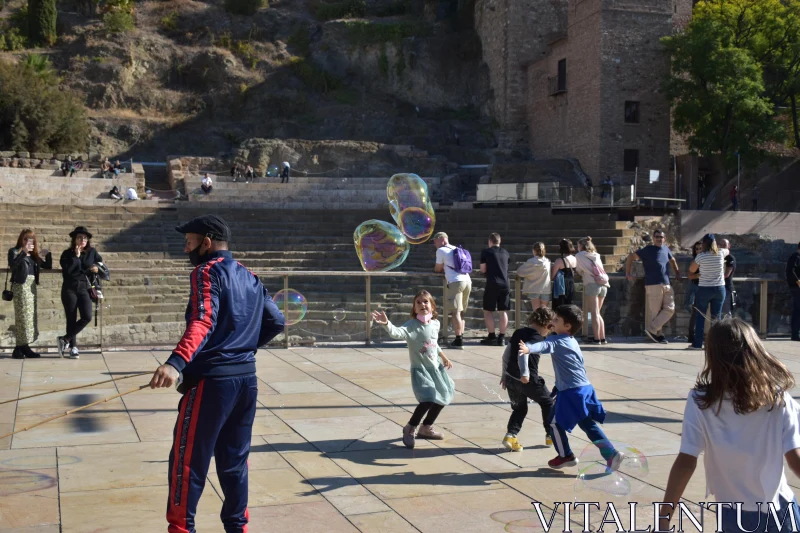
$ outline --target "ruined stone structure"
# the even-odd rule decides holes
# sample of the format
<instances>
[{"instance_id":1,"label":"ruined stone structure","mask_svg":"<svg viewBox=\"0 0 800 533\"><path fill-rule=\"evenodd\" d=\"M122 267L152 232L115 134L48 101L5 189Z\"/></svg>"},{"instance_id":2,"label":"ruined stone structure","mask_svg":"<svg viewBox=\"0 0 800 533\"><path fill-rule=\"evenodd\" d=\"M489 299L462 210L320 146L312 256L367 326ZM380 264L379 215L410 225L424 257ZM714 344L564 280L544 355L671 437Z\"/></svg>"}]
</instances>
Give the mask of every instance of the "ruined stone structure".
<instances>
[{"instance_id":1,"label":"ruined stone structure","mask_svg":"<svg viewBox=\"0 0 800 533\"><path fill-rule=\"evenodd\" d=\"M669 105L658 89L670 66L659 39L686 25L691 16L692 0L478 0L475 5L476 25L482 40L484 57L490 66L495 110L502 132L499 139L501 148L527 152L535 158L556 158L573 157L579 160L583 169L597 184L608 175L618 183L632 183L635 168L639 169L639 196L668 194L672 192ZM659 180L651 185L648 178L650 169L660 171Z\"/></svg>"}]
</instances>

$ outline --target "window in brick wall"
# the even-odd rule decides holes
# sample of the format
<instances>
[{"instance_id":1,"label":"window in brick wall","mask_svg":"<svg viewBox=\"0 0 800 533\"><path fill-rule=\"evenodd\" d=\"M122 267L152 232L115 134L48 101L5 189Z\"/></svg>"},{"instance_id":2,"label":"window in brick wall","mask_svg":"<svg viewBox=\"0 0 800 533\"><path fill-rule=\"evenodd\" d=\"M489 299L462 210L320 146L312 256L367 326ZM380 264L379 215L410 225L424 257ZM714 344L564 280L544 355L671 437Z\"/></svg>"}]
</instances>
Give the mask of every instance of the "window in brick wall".
<instances>
[{"instance_id":1,"label":"window in brick wall","mask_svg":"<svg viewBox=\"0 0 800 533\"><path fill-rule=\"evenodd\" d=\"M640 102L636 101L625 101L624 116L625 123L634 124L638 124L640 121Z\"/></svg>"},{"instance_id":2,"label":"window in brick wall","mask_svg":"<svg viewBox=\"0 0 800 533\"><path fill-rule=\"evenodd\" d=\"M558 91L566 91L566 76L567 74L566 65L567 59L561 59L558 63Z\"/></svg>"},{"instance_id":3,"label":"window in brick wall","mask_svg":"<svg viewBox=\"0 0 800 533\"><path fill-rule=\"evenodd\" d=\"M636 170L639 166L639 149L624 149L624 172L632 172Z\"/></svg>"}]
</instances>

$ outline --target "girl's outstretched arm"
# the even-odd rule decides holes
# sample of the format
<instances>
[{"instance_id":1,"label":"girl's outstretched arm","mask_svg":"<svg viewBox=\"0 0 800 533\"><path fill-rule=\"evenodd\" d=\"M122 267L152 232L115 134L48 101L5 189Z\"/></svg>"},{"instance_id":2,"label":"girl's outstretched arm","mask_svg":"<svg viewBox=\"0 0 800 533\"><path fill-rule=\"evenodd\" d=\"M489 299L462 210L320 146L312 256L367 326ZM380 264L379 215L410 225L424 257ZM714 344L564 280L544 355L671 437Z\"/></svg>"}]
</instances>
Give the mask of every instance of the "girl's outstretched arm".
<instances>
[{"instance_id":1,"label":"girl's outstretched arm","mask_svg":"<svg viewBox=\"0 0 800 533\"><path fill-rule=\"evenodd\" d=\"M384 327L392 338L398 340L408 340L408 332L406 328L394 326L388 319L384 311L376 310L378 311L373 311L372 316L373 320Z\"/></svg>"},{"instance_id":2,"label":"girl's outstretched arm","mask_svg":"<svg viewBox=\"0 0 800 533\"><path fill-rule=\"evenodd\" d=\"M675 513L675 510L696 468L697 462L697 457L684 453L679 453L672 467L662 502L673 504L673 509L667 512L667 516L663 516L659 517L660 531L668 531L671 518Z\"/></svg>"}]
</instances>

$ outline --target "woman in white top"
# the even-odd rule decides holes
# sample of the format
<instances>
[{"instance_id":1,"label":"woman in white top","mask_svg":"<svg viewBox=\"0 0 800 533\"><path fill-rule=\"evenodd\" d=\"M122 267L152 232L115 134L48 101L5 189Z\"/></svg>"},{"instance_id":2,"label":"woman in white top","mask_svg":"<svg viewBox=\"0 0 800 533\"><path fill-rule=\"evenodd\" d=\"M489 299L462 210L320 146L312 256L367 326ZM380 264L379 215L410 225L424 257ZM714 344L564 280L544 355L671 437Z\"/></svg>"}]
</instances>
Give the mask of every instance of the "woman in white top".
<instances>
[{"instance_id":1,"label":"woman in white top","mask_svg":"<svg viewBox=\"0 0 800 533\"><path fill-rule=\"evenodd\" d=\"M601 315L601 309L608 291L609 285L606 277L605 283L601 284L596 281L593 269L605 274L600 257L589 236L578 241L579 252L576 256L577 270L583 279L584 289L589 311L592 317L592 328L594 337L589 341L595 344L607 344L604 320Z\"/></svg>"},{"instance_id":2,"label":"woman in white top","mask_svg":"<svg viewBox=\"0 0 800 533\"><path fill-rule=\"evenodd\" d=\"M717 517L724 532L791 532L792 523L800 524L797 501L784 473L784 457L791 471L800 477L800 408L789 393L796 383L787 367L767 352L754 329L741 319L733 318L714 323L709 329L705 352L705 365L687 400L684 414L680 452L671 469L663 501L677 506L696 468L698 455L703 451L706 483L706 496L713 493L717 502L741 502L741 524L737 524L737 509L721 505ZM659 530L666 531L676 511L662 508ZM784 522L781 528L768 514L770 504ZM787 509L794 515L794 519L787 514Z\"/></svg>"},{"instance_id":3,"label":"woman in white top","mask_svg":"<svg viewBox=\"0 0 800 533\"><path fill-rule=\"evenodd\" d=\"M540 307L548 307L550 302L551 287L550 272L551 265L549 260L545 255L545 245L541 242L536 242L533 247L533 257L520 266L517 272L518 276L524 279L522 292L529 298L533 312Z\"/></svg>"},{"instance_id":4,"label":"woman in white top","mask_svg":"<svg viewBox=\"0 0 800 533\"><path fill-rule=\"evenodd\" d=\"M690 275L695 273L699 270L700 274L698 287L695 296L695 305L698 311L696 319L694 339L689 349L702 350L706 317L705 314L710 304L711 308L710 317L716 319L721 318L722 308L726 295L724 276L724 257L718 248L713 234L706 234L702 240L702 251L693 260L689 268Z\"/></svg>"}]
</instances>

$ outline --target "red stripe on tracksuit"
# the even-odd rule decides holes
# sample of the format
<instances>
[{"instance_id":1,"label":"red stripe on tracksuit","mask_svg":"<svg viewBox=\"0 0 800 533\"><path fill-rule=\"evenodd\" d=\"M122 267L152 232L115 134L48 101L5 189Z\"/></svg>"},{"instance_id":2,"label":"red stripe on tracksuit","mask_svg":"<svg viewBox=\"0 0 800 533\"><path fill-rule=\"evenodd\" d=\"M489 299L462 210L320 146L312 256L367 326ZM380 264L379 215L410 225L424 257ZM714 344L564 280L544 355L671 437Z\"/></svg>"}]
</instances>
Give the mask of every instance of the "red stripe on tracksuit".
<instances>
[{"instance_id":1,"label":"red stripe on tracksuit","mask_svg":"<svg viewBox=\"0 0 800 533\"><path fill-rule=\"evenodd\" d=\"M213 313L211 293L211 282L210 269L224 259L220 257L209 262L195 269L191 276L191 306L192 310L187 328L173 352L189 363L201 347L213 324Z\"/></svg>"},{"instance_id":2,"label":"red stripe on tracksuit","mask_svg":"<svg viewBox=\"0 0 800 533\"><path fill-rule=\"evenodd\" d=\"M200 411L204 385L202 379L196 388L196 392L193 398L188 394L184 395L180 412L179 427L175 434L173 446L174 462L171 482L169 489L167 520L169 524L168 533L189 533L186 522L188 496L191 472L191 463L195 434ZM184 423L187 407L191 407L190 421L187 428ZM186 431L185 447L182 455L180 449L182 440ZM176 502L176 494L180 494L180 498Z\"/></svg>"}]
</instances>

